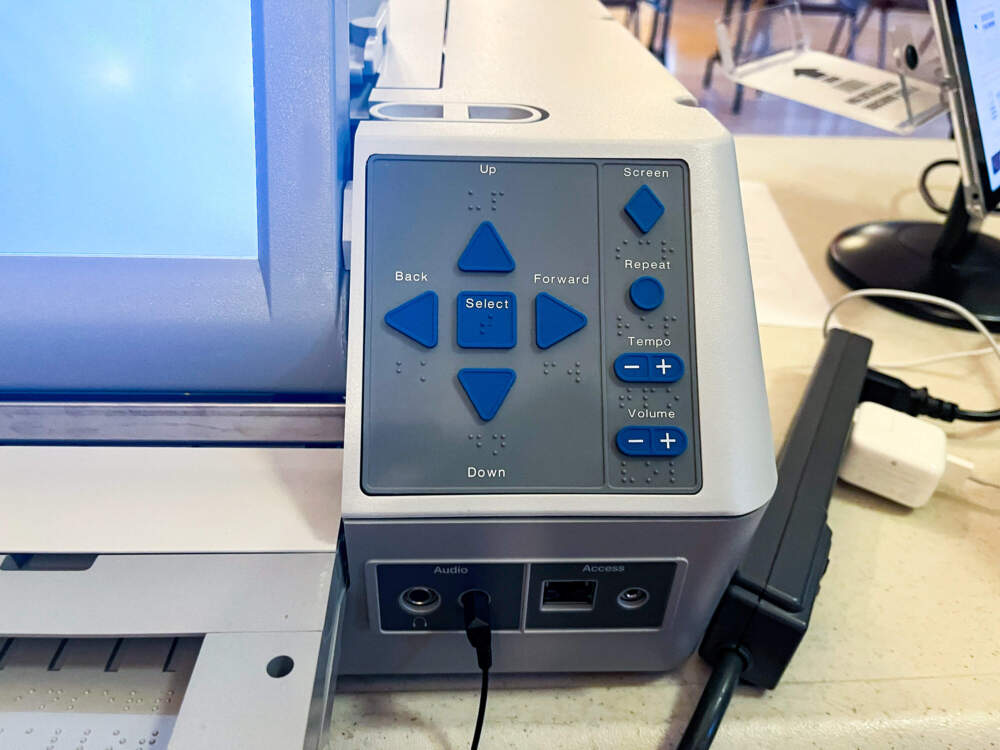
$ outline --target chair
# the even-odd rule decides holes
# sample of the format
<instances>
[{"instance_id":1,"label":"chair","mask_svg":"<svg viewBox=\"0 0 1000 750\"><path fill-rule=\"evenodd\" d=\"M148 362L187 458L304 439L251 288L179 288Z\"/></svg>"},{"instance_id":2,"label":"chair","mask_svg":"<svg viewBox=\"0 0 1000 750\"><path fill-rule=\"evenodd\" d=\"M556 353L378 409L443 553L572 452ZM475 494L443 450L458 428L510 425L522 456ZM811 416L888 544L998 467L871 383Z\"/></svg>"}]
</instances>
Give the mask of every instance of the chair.
<instances>
[{"instance_id":1,"label":"chair","mask_svg":"<svg viewBox=\"0 0 1000 750\"><path fill-rule=\"evenodd\" d=\"M641 0L602 0L603 4L610 9L626 9L626 20L625 24L630 30L634 36L638 37L640 32L639 23L639 7Z\"/></svg>"},{"instance_id":2,"label":"chair","mask_svg":"<svg viewBox=\"0 0 1000 750\"><path fill-rule=\"evenodd\" d=\"M648 48L666 66L668 55L668 45L670 25L674 0L645 0L654 7L655 12L653 29L649 41Z\"/></svg>"}]
</instances>

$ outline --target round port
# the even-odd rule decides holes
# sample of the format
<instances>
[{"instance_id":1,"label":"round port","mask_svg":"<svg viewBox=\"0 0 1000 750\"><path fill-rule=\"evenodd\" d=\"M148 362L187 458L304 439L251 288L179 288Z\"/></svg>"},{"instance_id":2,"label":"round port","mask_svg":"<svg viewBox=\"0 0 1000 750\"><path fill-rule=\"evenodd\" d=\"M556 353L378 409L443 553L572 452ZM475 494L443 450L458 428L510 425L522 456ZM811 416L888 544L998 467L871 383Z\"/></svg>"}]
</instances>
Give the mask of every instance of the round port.
<instances>
[{"instance_id":1,"label":"round port","mask_svg":"<svg viewBox=\"0 0 1000 750\"><path fill-rule=\"evenodd\" d=\"M618 604L624 608L629 609L636 609L642 607L649 599L649 594L645 589L638 587L629 587L620 592L617 598Z\"/></svg>"},{"instance_id":2,"label":"round port","mask_svg":"<svg viewBox=\"0 0 1000 750\"><path fill-rule=\"evenodd\" d=\"M399 598L400 606L409 613L415 615L426 615L440 607L441 600L440 595L434 589L423 586L414 586L403 591Z\"/></svg>"},{"instance_id":3,"label":"round port","mask_svg":"<svg viewBox=\"0 0 1000 750\"><path fill-rule=\"evenodd\" d=\"M492 604L492 598L490 594L486 592L481 589L469 589L462 592L459 596L457 600L457 605L459 609L464 609L464 599L466 595L471 593L474 591L479 591L485 594L488 602Z\"/></svg>"}]
</instances>

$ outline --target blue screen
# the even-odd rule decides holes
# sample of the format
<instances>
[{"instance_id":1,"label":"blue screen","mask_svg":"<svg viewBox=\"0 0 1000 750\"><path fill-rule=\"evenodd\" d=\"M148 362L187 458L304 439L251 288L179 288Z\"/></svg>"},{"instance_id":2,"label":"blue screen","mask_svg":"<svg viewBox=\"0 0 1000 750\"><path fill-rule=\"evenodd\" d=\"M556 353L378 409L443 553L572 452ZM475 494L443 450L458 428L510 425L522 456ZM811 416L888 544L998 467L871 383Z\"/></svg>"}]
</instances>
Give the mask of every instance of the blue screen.
<instances>
[{"instance_id":1,"label":"blue screen","mask_svg":"<svg viewBox=\"0 0 1000 750\"><path fill-rule=\"evenodd\" d=\"M250 0L0 0L0 254L243 257L257 256L257 191Z\"/></svg>"}]
</instances>

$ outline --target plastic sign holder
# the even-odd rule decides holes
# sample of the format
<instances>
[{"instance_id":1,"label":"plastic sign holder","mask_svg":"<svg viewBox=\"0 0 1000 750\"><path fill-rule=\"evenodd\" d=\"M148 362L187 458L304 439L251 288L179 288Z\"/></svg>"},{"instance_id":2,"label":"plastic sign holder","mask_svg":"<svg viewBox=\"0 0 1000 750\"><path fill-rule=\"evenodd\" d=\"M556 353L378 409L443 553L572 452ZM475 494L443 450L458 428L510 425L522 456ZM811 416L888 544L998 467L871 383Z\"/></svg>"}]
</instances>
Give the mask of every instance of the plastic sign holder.
<instances>
[{"instance_id":1,"label":"plastic sign holder","mask_svg":"<svg viewBox=\"0 0 1000 750\"><path fill-rule=\"evenodd\" d=\"M933 60L921 61L912 44L897 48L892 56L894 71L862 64L833 54L810 49L798 2L791 2L744 13L734 25L734 17L719 19L716 26L721 64L726 75L735 83L831 112L900 135L906 135L947 110L946 91L949 84Z\"/></svg>"}]
</instances>

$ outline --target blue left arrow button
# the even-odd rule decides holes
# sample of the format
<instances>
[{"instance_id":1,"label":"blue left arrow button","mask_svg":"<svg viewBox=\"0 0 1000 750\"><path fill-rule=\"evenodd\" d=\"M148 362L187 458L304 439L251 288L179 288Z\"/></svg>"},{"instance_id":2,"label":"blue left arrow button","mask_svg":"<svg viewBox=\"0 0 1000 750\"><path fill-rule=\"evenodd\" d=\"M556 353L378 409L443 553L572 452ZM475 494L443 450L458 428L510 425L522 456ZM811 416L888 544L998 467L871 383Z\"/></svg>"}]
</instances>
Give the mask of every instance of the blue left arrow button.
<instances>
[{"instance_id":1,"label":"blue left arrow button","mask_svg":"<svg viewBox=\"0 0 1000 750\"><path fill-rule=\"evenodd\" d=\"M432 291L427 291L411 299L386 313L384 318L387 325L427 348L434 348L438 342L438 295Z\"/></svg>"},{"instance_id":2,"label":"blue left arrow button","mask_svg":"<svg viewBox=\"0 0 1000 750\"><path fill-rule=\"evenodd\" d=\"M479 416L485 421L490 421L495 417L516 380L516 374L513 370L504 368L464 368L458 372L458 379Z\"/></svg>"}]
</instances>

